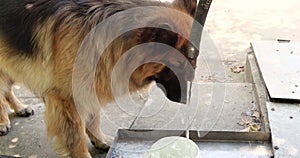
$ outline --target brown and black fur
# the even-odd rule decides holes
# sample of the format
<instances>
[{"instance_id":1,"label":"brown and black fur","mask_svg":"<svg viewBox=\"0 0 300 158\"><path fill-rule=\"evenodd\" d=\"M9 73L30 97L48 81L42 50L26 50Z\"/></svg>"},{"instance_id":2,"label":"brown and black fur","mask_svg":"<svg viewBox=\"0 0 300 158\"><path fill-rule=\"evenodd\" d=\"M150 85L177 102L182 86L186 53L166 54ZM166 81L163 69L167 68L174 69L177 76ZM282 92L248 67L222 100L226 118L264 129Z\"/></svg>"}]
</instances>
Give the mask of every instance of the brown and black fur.
<instances>
[{"instance_id":1,"label":"brown and black fur","mask_svg":"<svg viewBox=\"0 0 300 158\"><path fill-rule=\"evenodd\" d=\"M193 15L195 11L196 1L192 0L177 0L172 4L146 0L0 0L0 87L0 133L10 128L9 120L4 105L4 101L8 101L17 113L27 108L16 99L11 90L13 83L17 81L22 82L34 92L42 96L45 102L46 106L45 118L49 137L55 139L54 150L61 155L81 158L90 157L86 143L85 135L88 134L95 146L101 148L107 147L105 144L111 143L112 139L104 135L101 131L99 126L100 122L100 116L89 111L86 112L88 116L95 116L92 122L86 117L87 120L81 120L74 104L74 99L72 95L72 79L73 67L77 52L82 42L91 29L103 20L114 14L130 8L142 6L158 6L176 9L186 14ZM101 98L101 104L104 105L114 99L109 86L112 68L122 54L133 46L143 43L152 42L159 42L167 44L179 50L186 56L187 40L171 31L154 28L141 28L127 33L115 39L105 51L103 58L101 57L97 66L96 75L96 90L98 98ZM155 63L149 63L141 66L132 74L129 85L131 90L135 91L141 88L146 87L153 81L157 80L161 77L168 77L172 78L173 73L164 65ZM156 13L162 16L147 15L153 19L171 23L188 34L191 29L191 23L186 23L179 21L170 13ZM91 126L93 131L92 133L85 129L85 124L88 122ZM169 97L175 101L181 101L178 95L173 98ZM134 19L135 14L130 17L124 17L130 19ZM171 63L177 61L172 61L172 57L164 57L170 59ZM174 80L174 84L178 84L178 80ZM170 79L164 79L165 83ZM194 58L192 63L195 65ZM104 39L107 37L100 37Z\"/></svg>"}]
</instances>

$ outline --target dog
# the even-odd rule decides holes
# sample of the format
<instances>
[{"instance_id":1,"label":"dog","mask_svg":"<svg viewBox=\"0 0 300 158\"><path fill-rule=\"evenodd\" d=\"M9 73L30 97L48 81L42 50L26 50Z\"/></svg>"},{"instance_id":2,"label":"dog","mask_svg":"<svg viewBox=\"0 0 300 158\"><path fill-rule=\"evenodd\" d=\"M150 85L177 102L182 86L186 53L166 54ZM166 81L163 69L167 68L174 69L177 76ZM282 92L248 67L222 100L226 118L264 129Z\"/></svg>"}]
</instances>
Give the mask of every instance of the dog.
<instances>
[{"instance_id":1,"label":"dog","mask_svg":"<svg viewBox=\"0 0 300 158\"><path fill-rule=\"evenodd\" d=\"M48 136L54 140L52 149L62 156L84 158L92 157L88 151L85 135L87 134L95 147L105 150L113 139L105 135L100 128L100 115L91 110L93 105L80 105L80 111L84 111L83 119L79 115L75 100L86 100L84 93L77 98L73 96L74 87L72 87L74 64L79 50L85 38L98 24L112 16L132 8L155 6L162 8L170 8L190 17L194 17L197 0L176 0L171 3L163 3L159 1L147 0L1 0L0 5L0 94L1 99L0 106L0 132L3 136L11 128L5 106L6 100L14 111L21 116L29 116L33 114L33 110L20 103L11 90L12 85L16 82L22 82L31 90L42 97L46 105L45 118ZM195 69L196 57L190 58L187 53L190 44L187 39L175 32L180 31L188 35L193 24L164 9L160 9L154 14L145 16L142 12L125 16L120 21L133 21L144 15L143 23L149 24L154 22L161 26L161 28L150 27L138 28L127 32L119 36L111 42L97 62L95 69L95 87L96 95L99 99L101 106L115 100L110 87L110 80L114 66L124 53L131 48L140 44L157 42L166 44L180 52ZM139 66L131 75L129 81L130 92L134 92L149 86L153 82L158 83L170 100L177 102L186 102L186 97L184 93L187 85L180 85L181 80L185 83L193 78L194 71L183 72L179 78L169 67L161 63L149 62ZM173 60L174 56L163 56L164 52L159 52L154 55L158 58L166 58L170 64L175 65L183 71L186 63ZM127 25L117 22L115 28L122 28ZM108 38L104 35L100 36L100 41L104 41ZM83 77L81 84L87 85ZM85 72L78 71L77 76ZM139 59L136 55L132 59ZM90 128L86 129L88 123ZM161 51L170 51L166 49Z\"/></svg>"}]
</instances>

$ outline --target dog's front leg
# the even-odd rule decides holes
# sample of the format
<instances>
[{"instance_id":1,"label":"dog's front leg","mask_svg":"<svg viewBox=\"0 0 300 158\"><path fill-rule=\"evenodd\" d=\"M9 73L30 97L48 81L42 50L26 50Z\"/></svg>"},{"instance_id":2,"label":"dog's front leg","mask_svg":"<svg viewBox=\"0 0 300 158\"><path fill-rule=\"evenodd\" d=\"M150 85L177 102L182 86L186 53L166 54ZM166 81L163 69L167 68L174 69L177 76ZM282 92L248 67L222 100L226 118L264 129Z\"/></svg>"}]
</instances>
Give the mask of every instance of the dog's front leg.
<instances>
[{"instance_id":1,"label":"dog's front leg","mask_svg":"<svg viewBox=\"0 0 300 158\"><path fill-rule=\"evenodd\" d=\"M46 105L45 119L46 121L48 136L54 139L54 144L53 146L55 151L60 155L75 158L90 158L91 156L88 151L85 134L85 126L78 113L74 104L72 97L68 98L66 97L62 97L57 93L51 92L44 97Z\"/></svg>"},{"instance_id":2,"label":"dog's front leg","mask_svg":"<svg viewBox=\"0 0 300 158\"><path fill-rule=\"evenodd\" d=\"M100 112L97 114L93 115L93 117L88 121L87 126L88 124L86 131L90 139L92 144L97 148L105 151L108 150L112 143L113 139L113 138L107 135L105 135L102 131L100 127Z\"/></svg>"}]
</instances>

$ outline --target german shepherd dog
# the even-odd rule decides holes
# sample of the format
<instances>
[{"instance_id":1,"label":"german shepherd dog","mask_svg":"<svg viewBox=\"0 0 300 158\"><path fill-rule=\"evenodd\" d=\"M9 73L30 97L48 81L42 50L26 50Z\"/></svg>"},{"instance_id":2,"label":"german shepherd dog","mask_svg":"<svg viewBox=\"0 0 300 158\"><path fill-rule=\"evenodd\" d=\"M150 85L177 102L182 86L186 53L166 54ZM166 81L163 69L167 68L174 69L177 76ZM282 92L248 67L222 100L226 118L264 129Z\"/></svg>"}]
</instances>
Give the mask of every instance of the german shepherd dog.
<instances>
[{"instance_id":1,"label":"german shepherd dog","mask_svg":"<svg viewBox=\"0 0 300 158\"><path fill-rule=\"evenodd\" d=\"M193 18L196 7L196 0L176 0L171 3L149 0L0 0L0 7L0 123L0 135L4 135L10 130L10 123L5 106L7 102L19 116L29 116L33 114L33 110L21 104L12 92L12 85L16 82L22 82L32 91L42 97L46 105L45 118L48 136L54 140L53 147L56 152L62 156L83 158L91 156L88 151L86 140L86 133L95 147L103 149L108 147L112 139L102 133L99 126L100 116L91 111L87 111L87 116L93 116L93 120L88 117L82 120L76 108L72 91L72 76L74 65L78 50L87 34L99 23L111 16L125 10L138 7L155 6L174 9ZM196 63L196 58L189 58L187 51L189 43L187 39L175 33L178 31L190 33L192 24L177 17L170 12L161 10L154 14L145 16L145 23L157 23L166 26L170 25L175 26L168 29L146 27L132 30L114 40L104 52L96 68L95 78L97 97L101 99L101 106L114 100L111 90L108 85L110 85L111 72L118 59L130 48L142 43L157 42L166 44L178 50L194 67ZM138 67L132 74L129 83L131 91L136 91L148 86L152 81L161 84L168 99L178 102L185 102L186 96L181 93L186 86L180 85L178 77L167 67L163 64L157 63L146 63ZM186 82L194 76L187 73L180 74ZM124 17L125 20L134 21L139 13ZM171 60L170 64L176 64L184 70L184 64ZM123 23L114 23L118 28L124 27ZM88 122L93 128L85 129ZM162 57L164 52L159 52ZM108 38L104 36L102 40Z\"/></svg>"}]
</instances>

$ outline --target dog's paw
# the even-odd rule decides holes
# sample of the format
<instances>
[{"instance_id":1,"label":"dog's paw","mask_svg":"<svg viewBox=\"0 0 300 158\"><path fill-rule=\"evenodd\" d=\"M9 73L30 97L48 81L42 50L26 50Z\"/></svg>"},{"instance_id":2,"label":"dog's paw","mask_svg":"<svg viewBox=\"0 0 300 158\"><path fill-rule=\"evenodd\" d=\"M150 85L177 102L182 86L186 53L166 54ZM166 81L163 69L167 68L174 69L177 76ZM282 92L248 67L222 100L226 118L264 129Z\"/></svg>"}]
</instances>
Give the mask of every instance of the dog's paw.
<instances>
[{"instance_id":1,"label":"dog's paw","mask_svg":"<svg viewBox=\"0 0 300 158\"><path fill-rule=\"evenodd\" d=\"M91 142L95 147L96 148L103 151L107 152L112 144L113 140L113 138L109 136L105 136L102 141L101 141L97 139L95 139L91 140Z\"/></svg>"},{"instance_id":2,"label":"dog's paw","mask_svg":"<svg viewBox=\"0 0 300 158\"><path fill-rule=\"evenodd\" d=\"M95 148L105 152L107 152L109 149L111 147L99 141L91 141L91 142Z\"/></svg>"},{"instance_id":3,"label":"dog's paw","mask_svg":"<svg viewBox=\"0 0 300 158\"><path fill-rule=\"evenodd\" d=\"M16 116L17 115L21 117L28 117L34 115L34 110L32 108L28 107L25 108L20 110L16 112Z\"/></svg>"},{"instance_id":4,"label":"dog's paw","mask_svg":"<svg viewBox=\"0 0 300 158\"><path fill-rule=\"evenodd\" d=\"M91 142L94 146L95 148L105 152L107 152L109 149L111 147L99 141L91 141Z\"/></svg>"},{"instance_id":5,"label":"dog's paw","mask_svg":"<svg viewBox=\"0 0 300 158\"><path fill-rule=\"evenodd\" d=\"M11 126L10 127L10 123L6 123L8 124L0 125L0 136L2 136L7 135L10 130Z\"/></svg>"}]
</instances>

